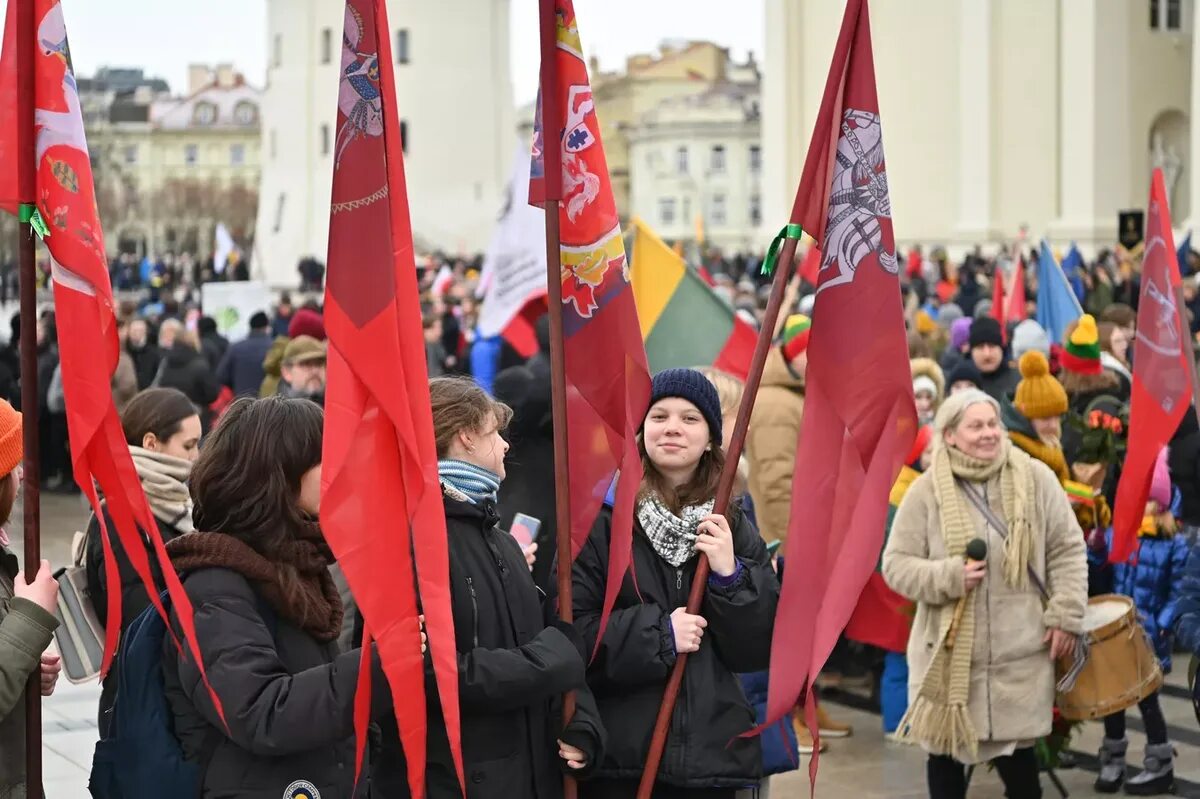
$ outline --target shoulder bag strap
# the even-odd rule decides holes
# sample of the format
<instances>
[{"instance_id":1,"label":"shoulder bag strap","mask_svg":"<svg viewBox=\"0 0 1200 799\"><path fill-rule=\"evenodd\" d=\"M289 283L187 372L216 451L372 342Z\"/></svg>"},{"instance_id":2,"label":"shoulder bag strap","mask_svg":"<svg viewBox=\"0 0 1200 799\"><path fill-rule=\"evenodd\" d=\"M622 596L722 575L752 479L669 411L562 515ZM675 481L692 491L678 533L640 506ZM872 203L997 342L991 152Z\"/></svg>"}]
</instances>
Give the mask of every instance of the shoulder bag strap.
<instances>
[{"instance_id":1,"label":"shoulder bag strap","mask_svg":"<svg viewBox=\"0 0 1200 799\"><path fill-rule=\"evenodd\" d=\"M974 506L982 514L989 525L995 529L1002 539L1007 539L1009 532L1006 523L997 516L987 502L969 485L956 477L956 482ZM1044 600L1048 602L1050 597L1044 582L1036 572L1031 564L1027 564L1028 574L1041 594Z\"/></svg>"}]
</instances>

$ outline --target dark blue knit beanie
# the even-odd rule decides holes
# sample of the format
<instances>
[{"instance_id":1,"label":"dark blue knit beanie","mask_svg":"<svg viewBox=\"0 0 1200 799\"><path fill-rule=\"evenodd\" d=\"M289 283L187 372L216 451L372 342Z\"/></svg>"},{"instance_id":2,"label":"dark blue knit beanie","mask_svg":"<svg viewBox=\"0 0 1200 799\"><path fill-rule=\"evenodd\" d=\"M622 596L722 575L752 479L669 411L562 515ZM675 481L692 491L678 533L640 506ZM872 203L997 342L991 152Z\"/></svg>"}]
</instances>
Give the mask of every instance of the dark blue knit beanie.
<instances>
[{"instance_id":1,"label":"dark blue knit beanie","mask_svg":"<svg viewBox=\"0 0 1200 799\"><path fill-rule=\"evenodd\" d=\"M682 398L690 402L698 408L708 424L712 441L721 442L723 421L718 393L714 385L702 374L696 370L685 368L674 368L661 371L653 376L650 406L662 399L672 397Z\"/></svg>"}]
</instances>

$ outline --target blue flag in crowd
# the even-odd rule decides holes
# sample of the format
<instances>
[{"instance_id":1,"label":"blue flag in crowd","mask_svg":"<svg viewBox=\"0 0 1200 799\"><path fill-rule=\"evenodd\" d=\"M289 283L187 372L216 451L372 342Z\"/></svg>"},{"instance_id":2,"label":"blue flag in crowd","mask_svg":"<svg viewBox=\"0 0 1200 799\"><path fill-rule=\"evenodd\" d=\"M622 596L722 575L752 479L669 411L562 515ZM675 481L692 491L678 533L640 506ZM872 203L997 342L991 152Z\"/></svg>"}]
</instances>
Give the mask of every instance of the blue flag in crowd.
<instances>
[{"instance_id":1,"label":"blue flag in crowd","mask_svg":"<svg viewBox=\"0 0 1200 799\"><path fill-rule=\"evenodd\" d=\"M1055 260L1047 242L1041 241L1038 263L1038 283L1036 320L1047 332L1052 342L1062 344L1067 327L1082 316L1082 309L1078 299L1068 284L1065 274Z\"/></svg>"},{"instance_id":2,"label":"blue flag in crowd","mask_svg":"<svg viewBox=\"0 0 1200 799\"><path fill-rule=\"evenodd\" d=\"M1080 303L1086 299L1086 290L1080 270L1084 267L1084 260L1075 243L1072 242L1070 249L1062 262L1062 270L1067 277L1069 283Z\"/></svg>"},{"instance_id":3,"label":"blue flag in crowd","mask_svg":"<svg viewBox=\"0 0 1200 799\"><path fill-rule=\"evenodd\" d=\"M1191 270L1188 261L1188 255L1191 249L1191 243L1192 231L1189 230L1177 251L1177 260L1181 276L1187 276L1191 274Z\"/></svg>"}]
</instances>

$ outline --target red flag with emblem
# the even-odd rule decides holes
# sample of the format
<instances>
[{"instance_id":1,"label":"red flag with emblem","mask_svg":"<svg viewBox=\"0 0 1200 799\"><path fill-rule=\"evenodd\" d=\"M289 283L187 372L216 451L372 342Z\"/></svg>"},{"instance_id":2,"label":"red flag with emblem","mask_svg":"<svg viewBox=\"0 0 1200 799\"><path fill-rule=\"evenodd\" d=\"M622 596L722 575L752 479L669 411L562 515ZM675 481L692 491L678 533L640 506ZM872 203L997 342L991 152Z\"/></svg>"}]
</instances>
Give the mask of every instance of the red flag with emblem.
<instances>
[{"instance_id":1,"label":"red flag with emblem","mask_svg":"<svg viewBox=\"0 0 1200 799\"><path fill-rule=\"evenodd\" d=\"M1006 319L1010 321L1022 321L1027 318L1026 303L1025 281L1023 257L1018 251L1015 263L1011 287L1007 296L1007 304Z\"/></svg>"},{"instance_id":2,"label":"red flag with emblem","mask_svg":"<svg viewBox=\"0 0 1200 799\"><path fill-rule=\"evenodd\" d=\"M1152 480L1154 463L1161 449L1170 441L1193 398L1191 348L1188 343L1189 326L1180 313L1176 298L1181 283L1162 171L1156 168L1153 175L1146 221L1146 242L1141 279L1141 289L1135 343L1128 446L1115 498L1112 545L1108 556L1111 563L1125 562L1134 551Z\"/></svg>"},{"instance_id":3,"label":"red flag with emblem","mask_svg":"<svg viewBox=\"0 0 1200 799\"><path fill-rule=\"evenodd\" d=\"M550 121L550 131L543 130L539 101L530 183L530 204L557 203L559 212L565 367L566 376L572 552L576 555L587 538L616 472L620 472L613 509L607 589L600 625L602 632L631 557L634 500L643 475L635 438L649 403L650 379L618 217L573 6L570 0L556 0L557 46L555 53L557 86L541 86L540 92L556 92L560 119ZM561 151L561 192L547 187L542 142Z\"/></svg>"},{"instance_id":4,"label":"red flag with emblem","mask_svg":"<svg viewBox=\"0 0 1200 799\"><path fill-rule=\"evenodd\" d=\"M1003 273L998 265L993 276L993 294L991 308L989 314L1000 326L1002 339L1007 339L1007 307Z\"/></svg>"},{"instance_id":5,"label":"red flag with emblem","mask_svg":"<svg viewBox=\"0 0 1200 799\"><path fill-rule=\"evenodd\" d=\"M165 587L178 617L187 647L203 672L203 663L195 636L191 604L171 564L133 464L111 391L111 379L118 361L119 347L113 297L76 83L71 69L64 16L59 0L31 0L36 30L32 65L18 63L17 1L8 4L0 73L0 209L26 217L36 212L36 228L45 222L44 241L50 255L59 351L74 476L100 523L108 586L107 619L121 619L121 581L99 499L102 495L115 526L115 532L158 613L166 618L159 592ZM18 76L33 70L35 131L20 131ZM119 624L109 624L101 673L107 674L118 642ZM163 586L155 584L144 540L149 541L163 576ZM220 700L208 687L218 714L224 718ZM35 135L35 152L21 149Z\"/></svg>"},{"instance_id":6,"label":"red flag with emblem","mask_svg":"<svg viewBox=\"0 0 1200 799\"><path fill-rule=\"evenodd\" d=\"M809 729L817 730L811 685L847 623L878 560L883 541L890 491L917 430L890 205L866 0L849 0L791 218L815 238L822 256L809 348L807 389L792 491L792 514L786 546L786 569L772 644L767 724L780 720L806 694ZM815 779L817 758L814 754L809 773Z\"/></svg>"},{"instance_id":7,"label":"red flag with emblem","mask_svg":"<svg viewBox=\"0 0 1200 799\"><path fill-rule=\"evenodd\" d=\"M413 795L423 796L426 758L426 693L416 590L424 614L441 709L460 783L462 775L459 723L457 658L450 604L447 533L439 484L415 264L386 10L383 0L347 0L345 5L331 207L325 318L329 342L321 518L323 531L342 568L364 618L363 667L360 671L355 723L361 768L370 690L370 652L372 638L390 686Z\"/></svg>"}]
</instances>

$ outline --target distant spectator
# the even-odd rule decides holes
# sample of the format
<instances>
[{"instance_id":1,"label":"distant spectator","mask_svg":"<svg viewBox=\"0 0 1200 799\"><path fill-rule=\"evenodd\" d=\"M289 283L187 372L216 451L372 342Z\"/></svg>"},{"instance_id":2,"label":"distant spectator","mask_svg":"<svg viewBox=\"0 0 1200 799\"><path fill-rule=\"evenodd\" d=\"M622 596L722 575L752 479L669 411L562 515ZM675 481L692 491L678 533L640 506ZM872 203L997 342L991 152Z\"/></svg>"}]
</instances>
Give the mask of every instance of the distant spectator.
<instances>
[{"instance_id":1,"label":"distant spectator","mask_svg":"<svg viewBox=\"0 0 1200 799\"><path fill-rule=\"evenodd\" d=\"M302 335L306 335L323 342L327 338L322 315L319 311L306 307L297 311L292 318L288 327L288 337L293 339Z\"/></svg>"},{"instance_id":2,"label":"distant spectator","mask_svg":"<svg viewBox=\"0 0 1200 799\"><path fill-rule=\"evenodd\" d=\"M212 369L216 370L230 346L229 341L218 332L216 321L209 316L202 316L199 320L197 326L202 353Z\"/></svg>"},{"instance_id":3,"label":"distant spectator","mask_svg":"<svg viewBox=\"0 0 1200 799\"><path fill-rule=\"evenodd\" d=\"M271 323L271 329L274 336L287 336L289 328L291 322L295 311L293 307L290 293L284 292L281 296L277 306L275 316Z\"/></svg>"},{"instance_id":4,"label":"distant spectator","mask_svg":"<svg viewBox=\"0 0 1200 799\"><path fill-rule=\"evenodd\" d=\"M266 314L260 310L250 317L250 333L248 338L232 344L217 368L217 380L221 385L229 387L236 396L256 396L265 376L263 363L272 345L272 339L269 334L270 322Z\"/></svg>"},{"instance_id":5,"label":"distant spectator","mask_svg":"<svg viewBox=\"0 0 1200 799\"><path fill-rule=\"evenodd\" d=\"M217 399L219 387L214 373L200 352L197 337L173 320L167 320L160 332L160 339L163 332L170 331L171 348L166 351L155 385L159 387L178 389L196 405L200 416L203 430L208 431L212 416L209 406Z\"/></svg>"},{"instance_id":6,"label":"distant spectator","mask_svg":"<svg viewBox=\"0 0 1200 799\"><path fill-rule=\"evenodd\" d=\"M145 319L135 318L129 324L125 349L133 360L139 391L150 387L157 375L162 356L160 349L149 340L149 326Z\"/></svg>"},{"instance_id":7,"label":"distant spectator","mask_svg":"<svg viewBox=\"0 0 1200 799\"><path fill-rule=\"evenodd\" d=\"M326 382L326 345L313 337L301 335L291 340L284 351L281 367L281 377L277 392L284 397L309 399L323 406L325 396Z\"/></svg>"},{"instance_id":8,"label":"distant spectator","mask_svg":"<svg viewBox=\"0 0 1200 799\"><path fill-rule=\"evenodd\" d=\"M423 328L428 372L430 378L443 376L445 371L446 354L442 344L442 335L441 318L432 314L426 314L423 318Z\"/></svg>"}]
</instances>

